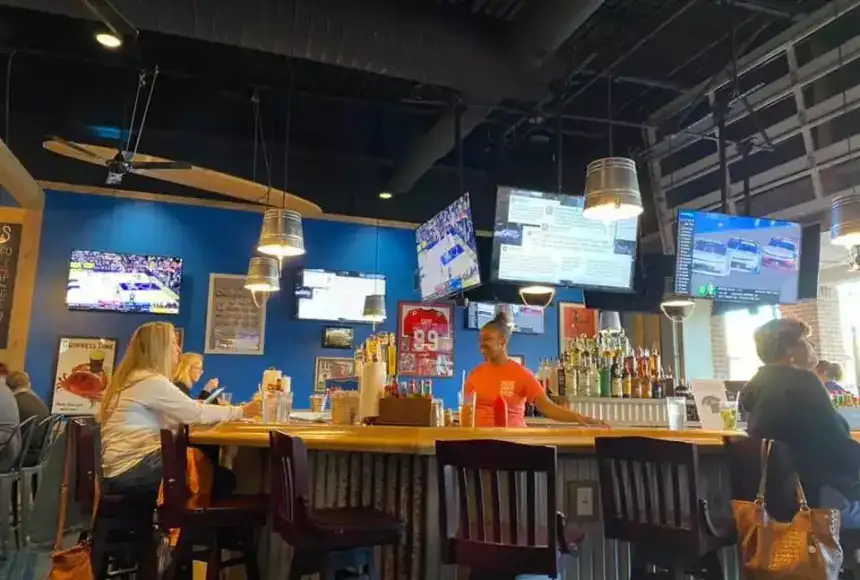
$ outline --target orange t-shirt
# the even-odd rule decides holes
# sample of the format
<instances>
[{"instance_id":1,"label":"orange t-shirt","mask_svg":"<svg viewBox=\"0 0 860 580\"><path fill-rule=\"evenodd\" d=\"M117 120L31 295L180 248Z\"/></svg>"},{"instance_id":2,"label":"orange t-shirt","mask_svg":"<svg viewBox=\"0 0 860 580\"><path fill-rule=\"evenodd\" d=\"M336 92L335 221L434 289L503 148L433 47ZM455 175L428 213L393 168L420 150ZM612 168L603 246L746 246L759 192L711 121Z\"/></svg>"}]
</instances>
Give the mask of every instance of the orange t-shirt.
<instances>
[{"instance_id":1,"label":"orange t-shirt","mask_svg":"<svg viewBox=\"0 0 860 580\"><path fill-rule=\"evenodd\" d=\"M543 387L529 370L513 360L509 360L502 365L494 365L488 362L484 362L473 370L467 379L465 393L476 393L475 427L491 427L495 425L494 416L494 404L499 395L505 398L508 408L508 427L525 427L525 401L532 401L544 395Z\"/></svg>"}]
</instances>

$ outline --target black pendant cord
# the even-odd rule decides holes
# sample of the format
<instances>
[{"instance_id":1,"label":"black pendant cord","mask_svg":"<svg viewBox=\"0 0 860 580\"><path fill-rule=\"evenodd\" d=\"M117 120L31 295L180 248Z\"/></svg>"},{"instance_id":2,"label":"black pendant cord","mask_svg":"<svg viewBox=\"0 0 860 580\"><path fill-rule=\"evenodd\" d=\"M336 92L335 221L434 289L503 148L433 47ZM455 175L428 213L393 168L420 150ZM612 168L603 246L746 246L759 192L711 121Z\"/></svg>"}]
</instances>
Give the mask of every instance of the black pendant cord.
<instances>
[{"instance_id":1,"label":"black pendant cord","mask_svg":"<svg viewBox=\"0 0 860 580\"><path fill-rule=\"evenodd\" d=\"M607 108L608 130L609 152L609 157L612 157L614 153L613 116L612 99L612 90L613 80L611 74L607 73L608 78L607 83Z\"/></svg>"},{"instance_id":2,"label":"black pendant cord","mask_svg":"<svg viewBox=\"0 0 860 580\"><path fill-rule=\"evenodd\" d=\"M563 122L563 116L565 105L563 98L559 98L559 104L556 119L556 129L557 133L556 138L556 155L557 177L557 194L563 194L563 149L564 145Z\"/></svg>"},{"instance_id":3,"label":"black pendant cord","mask_svg":"<svg viewBox=\"0 0 860 580\"><path fill-rule=\"evenodd\" d=\"M462 118L463 108L462 103L458 101L454 105L454 135L455 145L458 151L457 165L459 193L462 195L466 193L465 189L464 166L464 150L462 136Z\"/></svg>"},{"instance_id":4,"label":"black pendant cord","mask_svg":"<svg viewBox=\"0 0 860 580\"><path fill-rule=\"evenodd\" d=\"M270 204L270 196L272 188L272 174L270 165L264 128L260 111L260 103L259 94L255 91L252 100L254 112L255 124L255 174L256 172L256 147L257 139L259 140L265 166L267 183L267 190L265 198L267 208Z\"/></svg>"},{"instance_id":5,"label":"black pendant cord","mask_svg":"<svg viewBox=\"0 0 860 580\"><path fill-rule=\"evenodd\" d=\"M283 185L282 207L286 210L286 202L288 193L289 181L289 159L291 140L291 128L296 70L296 60L294 56L292 47L296 44L291 42L291 48L289 56L288 87L288 98L285 123L285 135ZM293 3L292 24L292 37L295 38L297 28L298 8L298 1Z\"/></svg>"}]
</instances>

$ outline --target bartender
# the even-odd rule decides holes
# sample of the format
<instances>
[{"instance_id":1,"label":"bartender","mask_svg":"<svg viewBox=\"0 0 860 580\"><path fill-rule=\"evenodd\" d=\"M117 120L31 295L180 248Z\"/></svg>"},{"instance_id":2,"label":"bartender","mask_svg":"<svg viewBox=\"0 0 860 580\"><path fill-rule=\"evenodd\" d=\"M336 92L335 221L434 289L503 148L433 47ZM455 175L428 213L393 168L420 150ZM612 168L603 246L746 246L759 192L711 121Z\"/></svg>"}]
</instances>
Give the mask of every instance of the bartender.
<instances>
[{"instance_id":1,"label":"bartender","mask_svg":"<svg viewBox=\"0 0 860 580\"><path fill-rule=\"evenodd\" d=\"M607 427L608 425L600 420L571 411L560 406L551 401L541 385L530 371L508 357L507 346L512 333L506 313L500 312L489 322L482 327L480 333L480 351L485 361L473 370L468 377L465 388L467 394L476 393L475 412L475 427L489 427L496 426L494 407L498 398L502 397L507 405L507 426L512 427L525 427L525 404L530 401L543 416L559 421L591 426Z\"/></svg>"}]
</instances>

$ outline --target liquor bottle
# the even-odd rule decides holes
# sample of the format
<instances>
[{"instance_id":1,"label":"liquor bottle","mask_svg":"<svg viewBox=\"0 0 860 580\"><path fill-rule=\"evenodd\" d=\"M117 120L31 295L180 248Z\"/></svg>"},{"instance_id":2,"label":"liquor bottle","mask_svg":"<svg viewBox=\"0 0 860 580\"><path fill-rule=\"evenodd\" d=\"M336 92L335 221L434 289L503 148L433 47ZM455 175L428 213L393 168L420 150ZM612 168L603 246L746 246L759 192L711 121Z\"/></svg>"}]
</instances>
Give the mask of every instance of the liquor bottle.
<instances>
[{"instance_id":1,"label":"liquor bottle","mask_svg":"<svg viewBox=\"0 0 860 580\"><path fill-rule=\"evenodd\" d=\"M556 384L558 395L561 397L567 397L568 395L566 376L567 371L564 362L564 356L561 361L557 361L556 372Z\"/></svg>"},{"instance_id":2,"label":"liquor bottle","mask_svg":"<svg viewBox=\"0 0 860 580\"><path fill-rule=\"evenodd\" d=\"M624 362L622 372L622 398L631 398L632 394L633 373L631 372L633 368L633 357L629 356L624 359Z\"/></svg>"},{"instance_id":3,"label":"liquor bottle","mask_svg":"<svg viewBox=\"0 0 860 580\"><path fill-rule=\"evenodd\" d=\"M612 396L611 389L611 370L608 358L604 356L605 357L600 357L600 364L598 372L599 374L599 396L608 398Z\"/></svg>"},{"instance_id":4,"label":"liquor bottle","mask_svg":"<svg viewBox=\"0 0 860 580\"><path fill-rule=\"evenodd\" d=\"M549 359L547 368L549 391L554 395L559 395L559 386L558 363L557 359Z\"/></svg>"},{"instance_id":5,"label":"liquor bottle","mask_svg":"<svg viewBox=\"0 0 860 580\"><path fill-rule=\"evenodd\" d=\"M618 398L623 398L623 380L622 376L623 372L622 369L624 365L619 351L616 351L616 355L611 366L611 396Z\"/></svg>"}]
</instances>

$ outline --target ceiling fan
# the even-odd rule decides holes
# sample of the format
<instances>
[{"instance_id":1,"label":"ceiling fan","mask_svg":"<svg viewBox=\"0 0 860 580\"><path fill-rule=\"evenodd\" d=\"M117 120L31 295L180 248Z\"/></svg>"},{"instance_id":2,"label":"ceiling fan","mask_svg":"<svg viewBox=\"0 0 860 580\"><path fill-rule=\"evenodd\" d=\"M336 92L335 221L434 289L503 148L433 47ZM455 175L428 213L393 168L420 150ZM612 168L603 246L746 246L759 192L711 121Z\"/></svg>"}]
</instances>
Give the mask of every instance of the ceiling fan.
<instances>
[{"instance_id":1,"label":"ceiling fan","mask_svg":"<svg viewBox=\"0 0 860 580\"><path fill-rule=\"evenodd\" d=\"M132 173L172 170L189 170L193 166L189 163L180 161L162 160L140 160L140 158L149 156L139 155L135 156L134 152L117 150L114 156L104 157L98 152L84 145L73 142L57 136L51 136L48 141L64 146L92 159L90 162L104 165L108 171L106 181L106 185L120 185L125 175ZM105 149L99 146L99 150Z\"/></svg>"}]
</instances>

